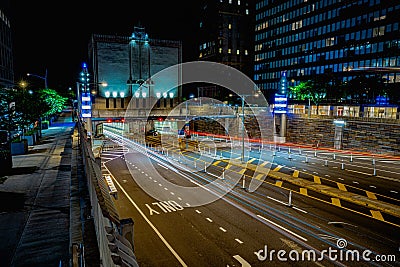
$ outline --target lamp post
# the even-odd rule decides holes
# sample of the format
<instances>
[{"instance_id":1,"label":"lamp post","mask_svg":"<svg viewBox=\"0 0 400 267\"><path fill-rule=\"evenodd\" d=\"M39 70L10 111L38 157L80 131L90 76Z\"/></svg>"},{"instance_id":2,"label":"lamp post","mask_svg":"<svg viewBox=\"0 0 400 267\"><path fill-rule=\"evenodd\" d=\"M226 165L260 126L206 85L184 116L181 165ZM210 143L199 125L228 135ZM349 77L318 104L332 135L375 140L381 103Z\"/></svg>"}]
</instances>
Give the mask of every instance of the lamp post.
<instances>
[{"instance_id":1,"label":"lamp post","mask_svg":"<svg viewBox=\"0 0 400 267\"><path fill-rule=\"evenodd\" d=\"M44 80L45 84L45 89L46 89L48 88L47 83L47 68L45 71L45 75L43 76L38 75L30 73L27 73L27 76L31 76L39 78Z\"/></svg>"}]
</instances>

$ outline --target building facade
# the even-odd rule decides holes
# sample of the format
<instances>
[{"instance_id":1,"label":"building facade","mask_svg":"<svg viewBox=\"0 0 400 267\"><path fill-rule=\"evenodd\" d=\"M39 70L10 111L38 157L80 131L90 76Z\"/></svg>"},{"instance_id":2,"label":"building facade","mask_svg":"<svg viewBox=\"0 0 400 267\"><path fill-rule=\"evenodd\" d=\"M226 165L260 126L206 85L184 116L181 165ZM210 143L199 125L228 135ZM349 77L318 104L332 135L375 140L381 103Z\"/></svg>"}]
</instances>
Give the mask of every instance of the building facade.
<instances>
[{"instance_id":1,"label":"building facade","mask_svg":"<svg viewBox=\"0 0 400 267\"><path fill-rule=\"evenodd\" d=\"M205 0L201 2L199 18L198 51L199 49L198 60L211 61L228 65L237 69L244 73L250 78L253 76L253 27L254 18L253 9L253 0ZM221 89L211 85L206 85L198 88L198 96L221 98L224 94Z\"/></svg>"},{"instance_id":2,"label":"building facade","mask_svg":"<svg viewBox=\"0 0 400 267\"><path fill-rule=\"evenodd\" d=\"M350 1L332 0L258 0L255 6L255 46L254 81L270 100L277 90L282 71L287 71L287 75L290 85L296 85L303 81L316 79L323 76L329 76L330 82L337 81L345 83L361 75L366 77L378 74L384 79L387 86L395 91L400 82L400 38L399 19L400 1L368 0L354 0ZM331 90L335 90L334 86Z\"/></svg>"},{"instance_id":3,"label":"building facade","mask_svg":"<svg viewBox=\"0 0 400 267\"><path fill-rule=\"evenodd\" d=\"M12 33L10 20L9 15L10 6L9 5L9 1L5 0L0 2L0 88L12 88L14 84L13 56L12 41Z\"/></svg>"},{"instance_id":4,"label":"building facade","mask_svg":"<svg viewBox=\"0 0 400 267\"><path fill-rule=\"evenodd\" d=\"M92 118L101 120L124 118L128 108L132 116L145 116L150 109L169 109L179 102L181 97L181 73L180 68L169 74L169 80L156 75L161 71L178 64L182 63L182 45L181 41L153 39L149 37L144 28L136 26L131 36L101 35L93 33L89 46L89 73L93 73L92 82L90 91L92 99Z\"/></svg>"}]
</instances>

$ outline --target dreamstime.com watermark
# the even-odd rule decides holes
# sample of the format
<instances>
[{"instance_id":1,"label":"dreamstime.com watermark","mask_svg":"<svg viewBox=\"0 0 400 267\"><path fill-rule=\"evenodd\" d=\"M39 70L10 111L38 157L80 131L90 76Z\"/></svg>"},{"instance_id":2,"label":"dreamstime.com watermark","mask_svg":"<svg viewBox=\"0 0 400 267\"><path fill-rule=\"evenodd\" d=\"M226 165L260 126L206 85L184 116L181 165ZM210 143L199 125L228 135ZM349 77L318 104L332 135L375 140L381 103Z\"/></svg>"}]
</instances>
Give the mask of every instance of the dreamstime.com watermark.
<instances>
[{"instance_id":1,"label":"dreamstime.com watermark","mask_svg":"<svg viewBox=\"0 0 400 267\"><path fill-rule=\"evenodd\" d=\"M269 252L266 244L264 247L265 248L255 252L256 255L260 261L276 261L276 260L284 262L289 261L321 261L325 260L336 261L351 261L382 262L396 262L396 255L375 255L372 251L367 249L362 251L346 249L347 245L347 240L343 239L338 239L336 243L337 248L330 247L318 253L314 250L301 250L301 251L293 249L289 251L283 250L270 250Z\"/></svg>"}]
</instances>

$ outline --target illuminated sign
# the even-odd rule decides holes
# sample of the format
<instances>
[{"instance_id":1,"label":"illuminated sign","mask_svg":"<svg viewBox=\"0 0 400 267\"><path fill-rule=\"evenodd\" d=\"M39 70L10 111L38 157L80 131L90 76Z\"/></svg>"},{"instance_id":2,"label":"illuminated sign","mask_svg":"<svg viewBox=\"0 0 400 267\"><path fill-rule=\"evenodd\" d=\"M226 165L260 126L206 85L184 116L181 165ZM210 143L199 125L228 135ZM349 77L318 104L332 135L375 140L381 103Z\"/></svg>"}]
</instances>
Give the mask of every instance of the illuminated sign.
<instances>
[{"instance_id":1,"label":"illuminated sign","mask_svg":"<svg viewBox=\"0 0 400 267\"><path fill-rule=\"evenodd\" d=\"M286 95L279 94L275 94L274 103L274 113L287 113L287 99Z\"/></svg>"},{"instance_id":2,"label":"illuminated sign","mask_svg":"<svg viewBox=\"0 0 400 267\"><path fill-rule=\"evenodd\" d=\"M89 93L87 93L83 92L81 98L81 116L85 118L90 118L91 116L91 98Z\"/></svg>"}]
</instances>

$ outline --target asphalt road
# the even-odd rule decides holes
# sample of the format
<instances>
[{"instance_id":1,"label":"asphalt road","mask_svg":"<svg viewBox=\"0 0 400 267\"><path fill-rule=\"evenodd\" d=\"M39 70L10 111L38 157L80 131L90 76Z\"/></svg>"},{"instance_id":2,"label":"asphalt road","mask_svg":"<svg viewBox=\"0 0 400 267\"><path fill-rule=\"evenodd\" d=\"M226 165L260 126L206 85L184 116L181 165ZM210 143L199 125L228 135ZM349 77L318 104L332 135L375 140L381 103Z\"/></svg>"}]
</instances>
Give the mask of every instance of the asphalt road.
<instances>
[{"instance_id":1,"label":"asphalt road","mask_svg":"<svg viewBox=\"0 0 400 267\"><path fill-rule=\"evenodd\" d=\"M184 163L184 158L175 157L173 161L169 155L152 152L134 144L123 147L116 146L102 154L103 164L103 172L111 174L118 189L118 199L115 201L121 216L133 218L135 223L135 252L140 266L252 266L283 265L304 266L305 264L323 266L399 266L399 228L388 223L373 219L360 213L317 200L311 197L293 193L289 204L289 190L265 182L254 192L250 192L243 187L237 175L241 170L231 166L230 173L226 172L223 178L212 170L212 163L207 167L206 172L200 167ZM360 262L350 259L336 251L327 256L328 250L337 249L339 244L349 251L365 252L371 250L370 258L387 257L387 262ZM317 259L320 252L324 252L324 260L301 260L301 255L315 252ZM396 256L397 262L389 262L390 255ZM300 260L290 258L290 256L300 255ZM330 260L336 255L341 261ZM307 167L312 164L304 163ZM294 160L287 160L293 164Z\"/></svg>"}]
</instances>

